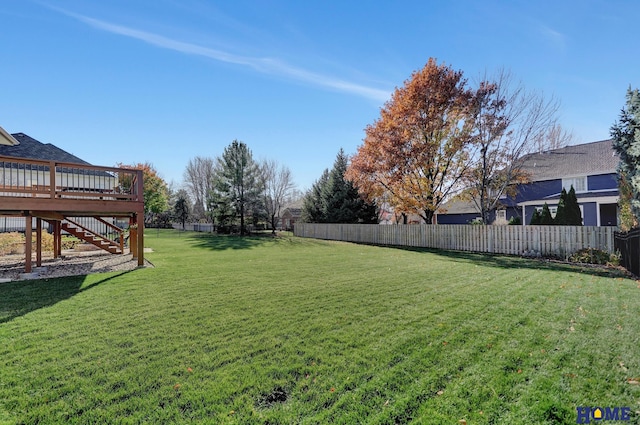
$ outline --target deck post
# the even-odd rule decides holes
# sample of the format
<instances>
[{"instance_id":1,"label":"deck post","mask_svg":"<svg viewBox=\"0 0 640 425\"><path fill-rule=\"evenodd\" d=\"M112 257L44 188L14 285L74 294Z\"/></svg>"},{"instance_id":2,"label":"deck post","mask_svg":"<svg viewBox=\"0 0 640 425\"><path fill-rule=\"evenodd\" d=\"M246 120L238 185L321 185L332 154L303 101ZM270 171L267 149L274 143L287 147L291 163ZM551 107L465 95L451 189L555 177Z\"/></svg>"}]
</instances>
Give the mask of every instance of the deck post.
<instances>
[{"instance_id":1,"label":"deck post","mask_svg":"<svg viewBox=\"0 0 640 425\"><path fill-rule=\"evenodd\" d=\"M42 267L42 220L39 216L36 219L36 263L37 267Z\"/></svg>"},{"instance_id":2,"label":"deck post","mask_svg":"<svg viewBox=\"0 0 640 425\"><path fill-rule=\"evenodd\" d=\"M144 266L144 213L137 213L136 216L137 238L136 242L137 246L137 250L138 266Z\"/></svg>"},{"instance_id":3,"label":"deck post","mask_svg":"<svg viewBox=\"0 0 640 425\"><path fill-rule=\"evenodd\" d=\"M57 258L61 256L62 247L61 238L61 221L57 220L53 222L54 238L54 258Z\"/></svg>"},{"instance_id":4,"label":"deck post","mask_svg":"<svg viewBox=\"0 0 640 425\"><path fill-rule=\"evenodd\" d=\"M137 230L135 224L136 222L135 215L129 218L129 237L130 253L132 254L132 258L135 259L138 257L137 250L138 246L137 241Z\"/></svg>"},{"instance_id":5,"label":"deck post","mask_svg":"<svg viewBox=\"0 0 640 425\"><path fill-rule=\"evenodd\" d=\"M50 197L51 199L55 199L56 195L56 188L57 184L56 179L56 165L55 161L50 161L49 164L49 183Z\"/></svg>"},{"instance_id":6,"label":"deck post","mask_svg":"<svg viewBox=\"0 0 640 425\"><path fill-rule=\"evenodd\" d=\"M58 257L62 257L62 242L61 238L62 226L61 228L62 222L60 221L56 221L57 242L57 253Z\"/></svg>"},{"instance_id":7,"label":"deck post","mask_svg":"<svg viewBox=\"0 0 640 425\"><path fill-rule=\"evenodd\" d=\"M29 214L25 218L25 273L32 273L32 264L31 260L32 252L32 218Z\"/></svg>"}]
</instances>

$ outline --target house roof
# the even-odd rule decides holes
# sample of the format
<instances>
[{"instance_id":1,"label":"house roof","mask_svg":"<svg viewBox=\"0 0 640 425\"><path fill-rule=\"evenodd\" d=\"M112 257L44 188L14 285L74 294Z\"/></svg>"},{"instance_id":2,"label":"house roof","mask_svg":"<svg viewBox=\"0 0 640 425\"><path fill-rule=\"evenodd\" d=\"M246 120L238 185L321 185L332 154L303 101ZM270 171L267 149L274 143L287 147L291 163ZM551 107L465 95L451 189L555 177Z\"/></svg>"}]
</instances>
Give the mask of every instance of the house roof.
<instances>
[{"instance_id":1,"label":"house roof","mask_svg":"<svg viewBox=\"0 0 640 425\"><path fill-rule=\"evenodd\" d=\"M479 214L479 210L475 203L471 200L460 197L456 197L451 200L447 202L438 210L438 214L473 214L471 213Z\"/></svg>"},{"instance_id":2,"label":"house roof","mask_svg":"<svg viewBox=\"0 0 640 425\"><path fill-rule=\"evenodd\" d=\"M282 214L283 215L289 212L293 218L300 217L302 213L302 208L299 208L291 207L285 209Z\"/></svg>"},{"instance_id":3,"label":"house roof","mask_svg":"<svg viewBox=\"0 0 640 425\"><path fill-rule=\"evenodd\" d=\"M527 173L531 181L551 180L566 177L571 177L615 173L619 160L619 156L613 149L612 140L601 141L577 145L569 146L540 153L529 154L524 157L522 170Z\"/></svg>"},{"instance_id":4,"label":"house roof","mask_svg":"<svg viewBox=\"0 0 640 425\"><path fill-rule=\"evenodd\" d=\"M17 141L18 145L6 145L0 144L0 156L8 156L21 158L63 162L87 165L92 165L87 162L49 143L45 144L23 133L15 133L11 135L13 139Z\"/></svg>"},{"instance_id":5,"label":"house roof","mask_svg":"<svg viewBox=\"0 0 640 425\"><path fill-rule=\"evenodd\" d=\"M14 137L1 127L0 128L0 146L14 146L19 144L19 143Z\"/></svg>"}]
</instances>

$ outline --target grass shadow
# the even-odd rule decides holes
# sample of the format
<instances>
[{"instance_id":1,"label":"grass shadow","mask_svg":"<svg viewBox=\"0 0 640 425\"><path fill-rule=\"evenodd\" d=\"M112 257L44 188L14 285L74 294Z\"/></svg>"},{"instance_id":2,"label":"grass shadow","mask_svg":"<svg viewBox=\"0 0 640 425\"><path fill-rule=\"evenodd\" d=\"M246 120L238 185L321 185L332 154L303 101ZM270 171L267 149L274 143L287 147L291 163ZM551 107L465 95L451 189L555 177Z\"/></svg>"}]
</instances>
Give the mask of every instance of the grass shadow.
<instances>
[{"instance_id":1,"label":"grass shadow","mask_svg":"<svg viewBox=\"0 0 640 425\"><path fill-rule=\"evenodd\" d=\"M194 242L194 247L203 248L214 250L242 250L255 248L270 243L278 243L284 241L289 241L293 237L287 236L272 235L271 233L257 233L245 236L233 235L221 235L208 233L204 234L189 234L187 237Z\"/></svg>"},{"instance_id":2,"label":"grass shadow","mask_svg":"<svg viewBox=\"0 0 640 425\"><path fill-rule=\"evenodd\" d=\"M576 273L577 272L600 277L623 278L634 279L627 271L619 267L607 267L599 265L569 263L546 259L538 259L524 258L517 256L512 256L501 254L477 253L461 251L450 251L427 248L392 246L385 247L407 251L428 253L447 258L453 262L487 266L508 269L524 269L547 270Z\"/></svg>"},{"instance_id":3,"label":"grass shadow","mask_svg":"<svg viewBox=\"0 0 640 425\"><path fill-rule=\"evenodd\" d=\"M20 281L14 281L0 284L0 324L5 323L36 310L54 305L59 302L126 274L131 271L126 271L107 277L83 287L86 277L82 275L69 277Z\"/></svg>"}]
</instances>

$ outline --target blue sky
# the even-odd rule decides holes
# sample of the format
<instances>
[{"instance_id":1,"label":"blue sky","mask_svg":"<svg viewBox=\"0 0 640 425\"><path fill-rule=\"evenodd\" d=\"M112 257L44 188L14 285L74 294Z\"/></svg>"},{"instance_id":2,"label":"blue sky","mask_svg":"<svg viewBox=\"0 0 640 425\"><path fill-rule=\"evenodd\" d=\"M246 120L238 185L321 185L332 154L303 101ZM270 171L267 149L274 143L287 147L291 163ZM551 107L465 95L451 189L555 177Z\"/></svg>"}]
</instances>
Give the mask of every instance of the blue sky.
<instances>
[{"instance_id":1,"label":"blue sky","mask_svg":"<svg viewBox=\"0 0 640 425\"><path fill-rule=\"evenodd\" d=\"M409 0L389 1L107 0L1 0L0 11L2 24L0 82L3 100L0 104L0 125L11 133L23 132L45 143L52 143L94 164L111 166L117 163L151 162L166 180L179 186L187 161L196 156L217 157L234 138L246 142L256 159L273 158L290 168L300 189L308 189L325 168L330 168L340 147L352 155L362 142L365 126L374 122L391 92L432 57L464 72L471 81L482 73L504 68L529 89L560 100L559 120L581 143L605 139L624 104L627 87L640 87L639 1L517 1L451 1Z\"/></svg>"}]
</instances>

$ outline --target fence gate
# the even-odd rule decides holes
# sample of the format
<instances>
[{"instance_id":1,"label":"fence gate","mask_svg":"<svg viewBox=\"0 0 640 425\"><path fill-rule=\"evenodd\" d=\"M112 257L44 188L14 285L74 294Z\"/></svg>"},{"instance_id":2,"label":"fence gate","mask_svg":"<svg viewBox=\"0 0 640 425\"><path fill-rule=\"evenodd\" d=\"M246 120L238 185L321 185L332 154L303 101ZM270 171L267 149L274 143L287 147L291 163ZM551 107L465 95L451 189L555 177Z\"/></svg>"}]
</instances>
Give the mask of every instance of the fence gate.
<instances>
[{"instance_id":1,"label":"fence gate","mask_svg":"<svg viewBox=\"0 0 640 425\"><path fill-rule=\"evenodd\" d=\"M614 248L621 253L621 263L627 270L636 276L640 276L640 229L635 229L628 232L615 232L614 237Z\"/></svg>"}]
</instances>

